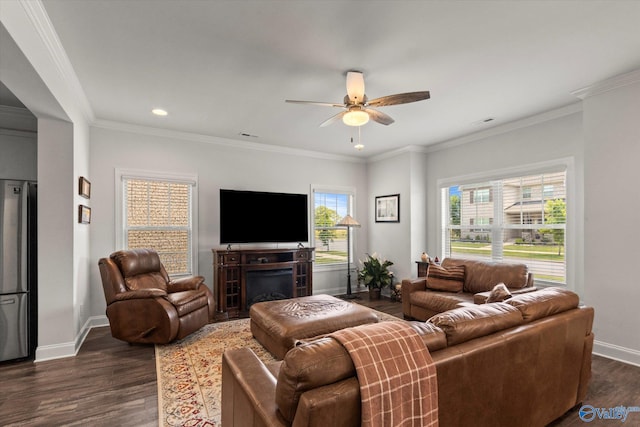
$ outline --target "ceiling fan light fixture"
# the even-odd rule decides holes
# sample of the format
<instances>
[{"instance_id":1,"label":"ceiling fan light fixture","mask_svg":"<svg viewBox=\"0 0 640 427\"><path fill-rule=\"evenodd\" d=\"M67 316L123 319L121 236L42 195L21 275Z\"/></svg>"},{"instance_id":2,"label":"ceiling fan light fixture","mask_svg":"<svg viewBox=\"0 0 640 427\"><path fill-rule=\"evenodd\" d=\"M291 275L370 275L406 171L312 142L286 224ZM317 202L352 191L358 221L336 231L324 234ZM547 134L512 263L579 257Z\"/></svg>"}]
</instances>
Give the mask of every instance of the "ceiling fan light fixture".
<instances>
[{"instance_id":1,"label":"ceiling fan light fixture","mask_svg":"<svg viewBox=\"0 0 640 427\"><path fill-rule=\"evenodd\" d=\"M345 125L352 126L361 126L365 124L369 121L369 114L366 112L359 109L352 109L344 114L342 118Z\"/></svg>"}]
</instances>

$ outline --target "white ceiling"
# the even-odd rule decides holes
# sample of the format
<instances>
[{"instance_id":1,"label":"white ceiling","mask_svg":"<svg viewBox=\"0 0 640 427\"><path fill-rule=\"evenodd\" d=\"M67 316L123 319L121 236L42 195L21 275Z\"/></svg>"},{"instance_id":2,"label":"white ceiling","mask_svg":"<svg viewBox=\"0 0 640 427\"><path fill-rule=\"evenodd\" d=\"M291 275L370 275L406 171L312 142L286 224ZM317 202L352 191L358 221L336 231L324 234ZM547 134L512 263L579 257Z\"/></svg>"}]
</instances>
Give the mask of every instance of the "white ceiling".
<instances>
[{"instance_id":1,"label":"white ceiling","mask_svg":"<svg viewBox=\"0 0 640 427\"><path fill-rule=\"evenodd\" d=\"M337 154L367 157L406 146L434 144L579 101L571 92L613 76L640 68L640 1L316 1L74 0L46 0L42 1L97 119ZM284 99L340 102L345 94L345 72L352 69L363 71L369 99L407 91L430 90L431 100L379 108L397 121L388 127L372 122L362 127L363 152L357 152L348 139L357 132L339 122L323 129L317 125L340 110L336 108L287 104ZM169 116L160 119L149 112L157 106L169 111ZM496 119L481 125L485 118Z\"/></svg>"}]
</instances>

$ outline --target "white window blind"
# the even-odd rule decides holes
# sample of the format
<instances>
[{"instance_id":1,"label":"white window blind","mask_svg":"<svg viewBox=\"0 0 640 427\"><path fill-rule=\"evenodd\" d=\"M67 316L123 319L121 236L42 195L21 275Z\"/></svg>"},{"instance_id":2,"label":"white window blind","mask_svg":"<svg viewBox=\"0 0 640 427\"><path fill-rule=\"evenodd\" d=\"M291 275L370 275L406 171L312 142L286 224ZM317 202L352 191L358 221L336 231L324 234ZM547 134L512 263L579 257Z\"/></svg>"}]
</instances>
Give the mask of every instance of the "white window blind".
<instances>
[{"instance_id":1,"label":"white window blind","mask_svg":"<svg viewBox=\"0 0 640 427\"><path fill-rule=\"evenodd\" d=\"M193 184L171 180L164 180L160 178L148 179L129 176L122 176L123 192L123 223L124 247L132 249L139 248L150 248L157 251L163 264L170 275L188 275L193 274L194 268L192 260L193 194Z\"/></svg>"},{"instance_id":2,"label":"white window blind","mask_svg":"<svg viewBox=\"0 0 640 427\"><path fill-rule=\"evenodd\" d=\"M443 245L445 256L471 258L503 262L521 262L527 264L537 280L566 284L566 220L567 216L566 171L512 177L486 182L452 185L442 188L443 224Z\"/></svg>"}]
</instances>

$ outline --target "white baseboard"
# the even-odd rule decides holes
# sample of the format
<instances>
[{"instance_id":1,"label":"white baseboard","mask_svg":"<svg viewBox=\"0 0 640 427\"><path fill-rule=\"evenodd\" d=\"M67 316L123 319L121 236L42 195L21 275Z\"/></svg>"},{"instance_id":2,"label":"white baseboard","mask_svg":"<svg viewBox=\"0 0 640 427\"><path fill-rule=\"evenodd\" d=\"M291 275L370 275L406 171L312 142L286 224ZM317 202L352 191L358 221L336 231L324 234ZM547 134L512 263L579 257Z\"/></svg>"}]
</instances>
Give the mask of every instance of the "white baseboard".
<instances>
[{"instance_id":1,"label":"white baseboard","mask_svg":"<svg viewBox=\"0 0 640 427\"><path fill-rule=\"evenodd\" d=\"M619 346L595 340L594 343L593 354L640 367L640 351Z\"/></svg>"},{"instance_id":2,"label":"white baseboard","mask_svg":"<svg viewBox=\"0 0 640 427\"><path fill-rule=\"evenodd\" d=\"M36 347L35 362L39 362L75 356L79 350L91 329L95 327L109 326L108 319L103 315L101 316L95 316L91 317L86 321L73 342L69 342Z\"/></svg>"}]
</instances>

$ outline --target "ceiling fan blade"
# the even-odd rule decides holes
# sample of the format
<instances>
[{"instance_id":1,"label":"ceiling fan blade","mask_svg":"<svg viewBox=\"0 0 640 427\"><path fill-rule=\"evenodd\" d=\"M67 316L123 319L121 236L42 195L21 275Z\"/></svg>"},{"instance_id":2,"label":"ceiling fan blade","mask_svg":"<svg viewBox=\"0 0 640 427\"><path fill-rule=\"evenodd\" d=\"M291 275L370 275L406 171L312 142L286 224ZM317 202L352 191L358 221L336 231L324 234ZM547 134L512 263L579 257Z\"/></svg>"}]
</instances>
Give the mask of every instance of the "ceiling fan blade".
<instances>
[{"instance_id":1,"label":"ceiling fan blade","mask_svg":"<svg viewBox=\"0 0 640 427\"><path fill-rule=\"evenodd\" d=\"M331 117L322 123L321 122L320 127L325 127L341 119L347 112L348 111L343 111Z\"/></svg>"},{"instance_id":2,"label":"ceiling fan blade","mask_svg":"<svg viewBox=\"0 0 640 427\"><path fill-rule=\"evenodd\" d=\"M388 125L393 124L395 120L393 118L386 114L376 110L370 109L365 109L364 111L369 114L370 119L384 125Z\"/></svg>"},{"instance_id":3,"label":"ceiling fan blade","mask_svg":"<svg viewBox=\"0 0 640 427\"><path fill-rule=\"evenodd\" d=\"M364 102L365 90L363 74L361 72L353 71L348 71L347 74L346 84L347 92L350 101L354 104L363 104Z\"/></svg>"},{"instance_id":4,"label":"ceiling fan blade","mask_svg":"<svg viewBox=\"0 0 640 427\"><path fill-rule=\"evenodd\" d=\"M302 104L309 105L325 106L334 107L345 107L345 105L344 104L340 104L323 102L307 101L293 100L285 100L285 102L290 103Z\"/></svg>"},{"instance_id":5,"label":"ceiling fan blade","mask_svg":"<svg viewBox=\"0 0 640 427\"><path fill-rule=\"evenodd\" d=\"M417 92L411 92L385 96L378 98L372 100L367 103L367 106L377 107L394 105L410 103L423 100L429 99L430 95L429 91L421 91Z\"/></svg>"}]
</instances>

